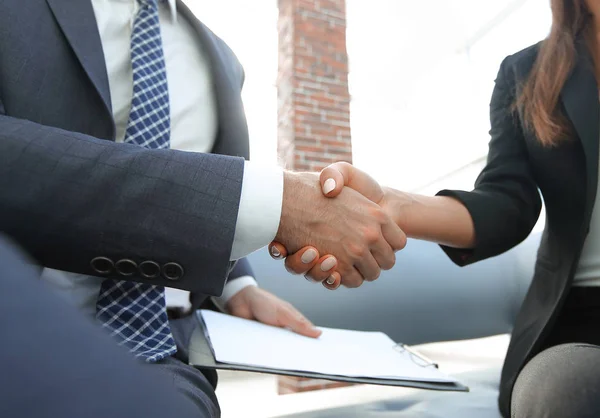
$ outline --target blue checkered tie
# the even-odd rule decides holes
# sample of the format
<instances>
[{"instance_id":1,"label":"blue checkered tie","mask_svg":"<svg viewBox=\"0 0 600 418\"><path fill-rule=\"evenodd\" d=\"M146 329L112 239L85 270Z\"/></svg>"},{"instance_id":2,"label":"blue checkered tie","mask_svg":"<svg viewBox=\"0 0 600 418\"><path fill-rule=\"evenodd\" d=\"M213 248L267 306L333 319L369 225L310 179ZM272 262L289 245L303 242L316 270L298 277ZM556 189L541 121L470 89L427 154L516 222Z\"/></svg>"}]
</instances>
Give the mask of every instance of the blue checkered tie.
<instances>
[{"instance_id":1,"label":"blue checkered tie","mask_svg":"<svg viewBox=\"0 0 600 418\"><path fill-rule=\"evenodd\" d=\"M133 91L132 104L125 136L125 142L153 149L169 148L170 138L170 114L168 89L159 23L157 0L139 0L140 7L133 24L131 40L131 55L133 75ZM103 281L97 302L97 318L118 340L120 344L128 347L131 352L149 362L155 362L175 353L176 349L167 318L164 288L147 284L107 279Z\"/></svg>"}]
</instances>

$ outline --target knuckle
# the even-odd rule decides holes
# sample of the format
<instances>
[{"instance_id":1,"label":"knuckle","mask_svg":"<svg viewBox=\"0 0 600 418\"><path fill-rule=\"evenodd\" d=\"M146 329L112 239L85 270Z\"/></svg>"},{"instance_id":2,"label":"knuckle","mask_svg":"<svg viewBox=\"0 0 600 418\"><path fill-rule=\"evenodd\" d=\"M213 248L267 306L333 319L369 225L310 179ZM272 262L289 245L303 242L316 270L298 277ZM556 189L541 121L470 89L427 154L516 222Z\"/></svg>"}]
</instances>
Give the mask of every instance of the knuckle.
<instances>
[{"instance_id":1,"label":"knuckle","mask_svg":"<svg viewBox=\"0 0 600 418\"><path fill-rule=\"evenodd\" d=\"M392 252L389 259L389 263L387 267L388 270L392 269L395 265L397 260L396 255L394 252Z\"/></svg>"},{"instance_id":2,"label":"knuckle","mask_svg":"<svg viewBox=\"0 0 600 418\"><path fill-rule=\"evenodd\" d=\"M376 221L376 223L380 225L388 222L388 216L379 205L373 205L370 210L370 214L372 219Z\"/></svg>"},{"instance_id":3,"label":"knuckle","mask_svg":"<svg viewBox=\"0 0 600 418\"><path fill-rule=\"evenodd\" d=\"M389 270L393 268L396 262L396 258L395 253L391 252L390 254L386 254L382 259L380 263L380 265L381 269L385 270Z\"/></svg>"},{"instance_id":4,"label":"knuckle","mask_svg":"<svg viewBox=\"0 0 600 418\"><path fill-rule=\"evenodd\" d=\"M351 278L353 274L353 269L352 267L345 264L342 264L338 266L337 271L338 272L340 281L344 281L344 284L347 278Z\"/></svg>"},{"instance_id":5,"label":"knuckle","mask_svg":"<svg viewBox=\"0 0 600 418\"><path fill-rule=\"evenodd\" d=\"M406 234L402 233L402 235L400 239L399 238L398 247L394 249L396 250L394 251L399 251L404 249L406 247L407 243L407 238Z\"/></svg>"},{"instance_id":6,"label":"knuckle","mask_svg":"<svg viewBox=\"0 0 600 418\"><path fill-rule=\"evenodd\" d=\"M361 286L363 281L363 280L352 278L353 279L349 279L344 283L345 287L350 288L357 288Z\"/></svg>"},{"instance_id":7,"label":"knuckle","mask_svg":"<svg viewBox=\"0 0 600 418\"><path fill-rule=\"evenodd\" d=\"M364 279L368 281L371 282L375 281L380 277L381 273L381 270L379 269L375 272L367 278Z\"/></svg>"},{"instance_id":8,"label":"knuckle","mask_svg":"<svg viewBox=\"0 0 600 418\"><path fill-rule=\"evenodd\" d=\"M379 228L375 226L371 226L363 229L362 234L364 240L367 244L372 245L377 243L381 238L382 237L381 232Z\"/></svg>"},{"instance_id":9,"label":"knuckle","mask_svg":"<svg viewBox=\"0 0 600 418\"><path fill-rule=\"evenodd\" d=\"M363 259L366 255L368 251L368 249L365 245L358 243L348 243L347 246L347 251L349 258L353 261L357 261Z\"/></svg>"}]
</instances>

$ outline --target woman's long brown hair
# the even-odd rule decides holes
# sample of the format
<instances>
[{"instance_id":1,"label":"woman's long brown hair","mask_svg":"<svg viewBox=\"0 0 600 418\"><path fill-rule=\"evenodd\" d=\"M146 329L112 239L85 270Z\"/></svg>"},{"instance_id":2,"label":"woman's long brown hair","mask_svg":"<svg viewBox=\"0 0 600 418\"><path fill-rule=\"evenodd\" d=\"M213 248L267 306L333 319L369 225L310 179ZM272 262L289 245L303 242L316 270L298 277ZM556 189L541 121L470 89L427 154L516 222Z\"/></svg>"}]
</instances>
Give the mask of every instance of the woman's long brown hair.
<instances>
[{"instance_id":1,"label":"woman's long brown hair","mask_svg":"<svg viewBox=\"0 0 600 418\"><path fill-rule=\"evenodd\" d=\"M577 56L576 45L576 38L583 32L589 17L589 12L584 0L551 0L551 6L553 19L552 26L549 36L542 42L536 61L517 101L517 106L522 110L526 127L534 132L541 143L550 146L555 145L570 134L570 126L566 118L560 111L558 105L560 93L569 75L575 64Z\"/></svg>"}]
</instances>

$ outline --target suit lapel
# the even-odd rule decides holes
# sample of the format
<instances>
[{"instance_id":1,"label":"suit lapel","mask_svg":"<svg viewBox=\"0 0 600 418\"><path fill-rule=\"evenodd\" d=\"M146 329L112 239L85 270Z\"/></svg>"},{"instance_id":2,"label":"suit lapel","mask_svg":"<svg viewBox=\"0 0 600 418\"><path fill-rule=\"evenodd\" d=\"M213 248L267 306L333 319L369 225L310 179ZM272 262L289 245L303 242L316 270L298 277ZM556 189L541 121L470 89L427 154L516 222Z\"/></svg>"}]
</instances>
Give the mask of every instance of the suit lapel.
<instances>
[{"instance_id":1,"label":"suit lapel","mask_svg":"<svg viewBox=\"0 0 600 418\"><path fill-rule=\"evenodd\" d=\"M112 115L112 108L108 78L106 70L106 65L100 38L91 1L87 0L46 0L71 47L98 93L102 98L107 111Z\"/></svg>"},{"instance_id":2,"label":"suit lapel","mask_svg":"<svg viewBox=\"0 0 600 418\"><path fill-rule=\"evenodd\" d=\"M586 188L587 192L586 201L586 215L590 217L595 200L598 182L598 170L600 131L600 114L599 93L592 61L584 42L579 40L577 47L578 56L576 65L565 84L561 96L567 115L571 120L582 143L585 156L587 177Z\"/></svg>"}]
</instances>

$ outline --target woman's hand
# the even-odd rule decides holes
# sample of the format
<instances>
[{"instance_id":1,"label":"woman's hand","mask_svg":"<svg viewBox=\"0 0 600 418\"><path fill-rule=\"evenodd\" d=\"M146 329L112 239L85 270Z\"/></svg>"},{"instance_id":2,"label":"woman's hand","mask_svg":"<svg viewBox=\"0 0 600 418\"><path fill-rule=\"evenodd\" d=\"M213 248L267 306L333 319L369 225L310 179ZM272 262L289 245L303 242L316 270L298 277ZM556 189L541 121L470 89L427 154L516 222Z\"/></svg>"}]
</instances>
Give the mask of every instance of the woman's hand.
<instances>
[{"instance_id":1,"label":"woman's hand","mask_svg":"<svg viewBox=\"0 0 600 418\"><path fill-rule=\"evenodd\" d=\"M347 163L335 163L321 171L320 180L323 194L328 197L336 197L346 185L379 205L383 210L404 233L411 238L424 240L455 248L471 249L476 246L474 222L467 208L458 200L452 197L444 196L425 196L404 192L390 188L384 188L368 175ZM318 269L312 268L303 270L297 253L287 256L286 265L289 270L298 274L306 274L310 279ZM283 246L278 245L278 252L287 255Z\"/></svg>"},{"instance_id":2,"label":"woman's hand","mask_svg":"<svg viewBox=\"0 0 600 418\"><path fill-rule=\"evenodd\" d=\"M341 275L335 269L337 266L337 261L335 257L331 255L320 256L316 248L309 246L304 247L295 253L290 255L282 244L277 242L272 242L269 246L269 253L271 257L278 260L285 259L285 266L288 271L293 274L303 274L309 281L317 283L322 283L324 287L330 290L335 290L341 285Z\"/></svg>"},{"instance_id":3,"label":"woman's hand","mask_svg":"<svg viewBox=\"0 0 600 418\"><path fill-rule=\"evenodd\" d=\"M255 286L247 286L232 297L227 303L226 308L229 314L242 318L258 321L265 324L289 329L298 334L313 338L319 337L322 332L318 329L303 315L289 303L266 291Z\"/></svg>"},{"instance_id":4,"label":"woman's hand","mask_svg":"<svg viewBox=\"0 0 600 418\"><path fill-rule=\"evenodd\" d=\"M392 193L397 191L382 188L372 177L349 164L341 162L330 165L320 173L320 182L323 194L327 197L333 198L339 195L344 187L349 187L357 191L370 200L384 208L396 223L399 224L398 198ZM317 251L314 247L305 247L293 254L289 254L284 246L277 242L272 242L269 247L269 251L272 257L276 259L286 258L286 269L294 274L304 274L309 281L322 282L327 289L335 290L339 287L341 280L339 273L332 271L333 255L326 255L320 258Z\"/></svg>"}]
</instances>

